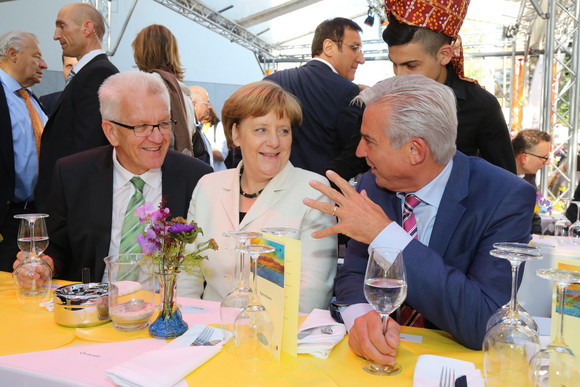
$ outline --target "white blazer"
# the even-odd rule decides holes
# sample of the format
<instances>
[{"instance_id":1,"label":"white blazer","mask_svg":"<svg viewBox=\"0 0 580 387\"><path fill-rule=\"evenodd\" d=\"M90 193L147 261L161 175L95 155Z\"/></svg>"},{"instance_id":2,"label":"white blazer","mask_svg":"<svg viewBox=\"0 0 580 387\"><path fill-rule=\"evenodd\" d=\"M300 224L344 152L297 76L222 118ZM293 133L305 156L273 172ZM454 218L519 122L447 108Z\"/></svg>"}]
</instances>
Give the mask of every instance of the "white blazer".
<instances>
[{"instance_id":1,"label":"white blazer","mask_svg":"<svg viewBox=\"0 0 580 387\"><path fill-rule=\"evenodd\" d=\"M328 185L328 180L322 176L293 166L289 161L280 172L269 182L240 223L239 218L239 173L241 164L235 169L230 169L209 174L202 177L194 190L189 208L188 221L195 220L203 231L203 239L214 238L220 247L218 251L207 251L208 260L203 262L204 268L203 273L192 275L182 271L178 280L177 293L182 296L220 301L232 290L235 267L234 242L221 234L228 231L259 231L265 227L288 227L297 229L302 243L301 258L301 278L299 312L309 313L315 308L328 309L332 293L333 283L337 268L337 240L336 236L319 239L312 238L311 233L336 223L336 219L328 214L310 208L302 203L302 199L306 197L326 202L331 201L309 185L309 181L315 179Z\"/></svg>"}]
</instances>

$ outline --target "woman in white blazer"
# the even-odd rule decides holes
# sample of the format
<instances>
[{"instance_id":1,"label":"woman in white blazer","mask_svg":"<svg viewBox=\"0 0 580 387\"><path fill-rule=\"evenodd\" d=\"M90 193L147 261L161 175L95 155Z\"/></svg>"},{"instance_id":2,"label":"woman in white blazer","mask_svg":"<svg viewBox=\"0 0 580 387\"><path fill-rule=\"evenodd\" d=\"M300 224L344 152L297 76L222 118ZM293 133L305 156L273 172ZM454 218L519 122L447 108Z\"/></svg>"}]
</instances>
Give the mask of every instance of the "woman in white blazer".
<instances>
[{"instance_id":1,"label":"woman in white blazer","mask_svg":"<svg viewBox=\"0 0 580 387\"><path fill-rule=\"evenodd\" d=\"M328 308L332 293L332 288L337 266L337 236L314 240L311 233L337 223L334 217L309 208L301 201L306 197L328 202L326 197L310 187L309 181L315 179L329 185L325 177L293 166L289 161L292 138L292 128L300 125L302 118L301 109L297 100L278 85L268 81L260 81L245 86L236 91L225 103L222 112L224 128L227 138L241 148L243 161L234 169L217 172L204 176L198 183L193 194L189 209L188 220L195 220L203 230L205 236L215 238L221 248L217 251L209 251L203 274L192 275L182 272L179 279L178 295L220 301L233 289L233 280L236 260L232 249L223 248L233 243L221 234L228 231L259 231L265 227L290 227L298 230L298 238L302 242L300 299L299 312L308 313L315 308Z\"/></svg>"}]
</instances>

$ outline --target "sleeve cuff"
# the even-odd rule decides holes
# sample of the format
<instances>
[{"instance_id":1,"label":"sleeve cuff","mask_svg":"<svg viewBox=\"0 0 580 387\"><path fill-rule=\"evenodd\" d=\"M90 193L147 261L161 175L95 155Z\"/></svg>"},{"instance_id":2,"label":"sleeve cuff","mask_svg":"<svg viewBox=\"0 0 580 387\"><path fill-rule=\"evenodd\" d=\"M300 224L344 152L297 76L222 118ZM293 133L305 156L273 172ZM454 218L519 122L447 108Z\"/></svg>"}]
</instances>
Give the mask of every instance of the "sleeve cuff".
<instances>
[{"instance_id":1,"label":"sleeve cuff","mask_svg":"<svg viewBox=\"0 0 580 387\"><path fill-rule=\"evenodd\" d=\"M387 227L386 226L369 245L368 250L370 257L370 252L372 248L381 247L388 247L397 248L403 251L413 238L400 226L394 222L391 222Z\"/></svg>"},{"instance_id":2,"label":"sleeve cuff","mask_svg":"<svg viewBox=\"0 0 580 387\"><path fill-rule=\"evenodd\" d=\"M350 332L350 330L354 324L354 321L359 317L366 314L370 311L374 310L370 304L366 303L359 303L357 304L353 304L349 306L345 307L340 307L339 310L344 323L348 331Z\"/></svg>"}]
</instances>

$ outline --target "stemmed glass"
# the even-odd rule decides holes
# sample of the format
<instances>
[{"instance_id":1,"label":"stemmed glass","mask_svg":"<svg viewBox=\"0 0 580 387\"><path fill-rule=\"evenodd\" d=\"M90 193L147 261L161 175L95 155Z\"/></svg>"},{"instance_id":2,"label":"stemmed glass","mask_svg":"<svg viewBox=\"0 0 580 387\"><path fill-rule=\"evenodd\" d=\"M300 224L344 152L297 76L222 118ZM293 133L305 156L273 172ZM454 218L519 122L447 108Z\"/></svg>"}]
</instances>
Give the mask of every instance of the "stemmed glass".
<instances>
[{"instance_id":1,"label":"stemmed glass","mask_svg":"<svg viewBox=\"0 0 580 387\"><path fill-rule=\"evenodd\" d=\"M258 259L260 255L269 253L275 251L275 247L264 245L250 245L245 246L244 251L251 257L253 266L253 290L249 305L244 308L235 319L234 326L234 342L240 358L244 362L251 362L249 369L254 371L258 361L264 361L271 358L271 346L273 334L273 324L266 311L266 309L261 303L258 297L257 281L258 265Z\"/></svg>"},{"instance_id":2,"label":"stemmed glass","mask_svg":"<svg viewBox=\"0 0 580 387\"><path fill-rule=\"evenodd\" d=\"M530 361L530 379L535 386L568 386L577 385L580 376L578 372L574 353L564 341L564 311L566 299L566 292L569 285L575 283L580 283L580 272L557 269L540 269L535 272L537 276L556 282L559 299L560 313L560 326L555 338L546 348L539 351Z\"/></svg>"},{"instance_id":3,"label":"stemmed glass","mask_svg":"<svg viewBox=\"0 0 580 387\"><path fill-rule=\"evenodd\" d=\"M26 258L17 266L13 273L13 277L19 301L23 304L38 304L44 300L49 294L52 283L52 271L50 267L39 255L48 247L49 241L45 221L47 214L20 214L13 217L21 220L17 238L17 243L21 251L27 254Z\"/></svg>"},{"instance_id":4,"label":"stemmed glass","mask_svg":"<svg viewBox=\"0 0 580 387\"><path fill-rule=\"evenodd\" d=\"M495 325L505 319L514 318L519 318L524 324L528 326L539 336L539 332L537 324L529 314L517 301L517 280L520 266L522 262L533 260L538 260L544 258L540 248L528 244L507 242L493 243L494 250L490 250L490 255L500 258L507 259L511 265L512 278L511 297L510 301L493 314L488 321L486 327L487 332ZM516 314L510 317L510 311L512 310L512 306L514 306L513 310Z\"/></svg>"},{"instance_id":5,"label":"stemmed glass","mask_svg":"<svg viewBox=\"0 0 580 387\"><path fill-rule=\"evenodd\" d=\"M364 281L364 293L365 297L371 306L380 314L383 321L383 329L386 329L388 316L398 308L406 298L407 292L406 273L401 250L392 248L384 248L381 247L372 249L367 265ZM402 366L398 363L385 366L368 360L363 363L363 369L368 372L375 375L394 375L402 371Z\"/></svg>"},{"instance_id":6,"label":"stemmed glass","mask_svg":"<svg viewBox=\"0 0 580 387\"><path fill-rule=\"evenodd\" d=\"M555 221L554 226L554 234L558 243L558 244L562 245L568 243L567 238L569 235L569 230L572 223L564 216Z\"/></svg>"},{"instance_id":7,"label":"stemmed glass","mask_svg":"<svg viewBox=\"0 0 580 387\"><path fill-rule=\"evenodd\" d=\"M575 222L570 225L569 230L569 235L571 243L576 245L580 244L580 201L572 201L571 203L576 205L577 209L577 218Z\"/></svg>"},{"instance_id":8,"label":"stemmed glass","mask_svg":"<svg viewBox=\"0 0 580 387\"><path fill-rule=\"evenodd\" d=\"M298 230L294 228L284 227L269 227L267 228L263 228L262 227L261 232L284 237L292 238L294 239L298 233Z\"/></svg>"},{"instance_id":9,"label":"stemmed glass","mask_svg":"<svg viewBox=\"0 0 580 387\"><path fill-rule=\"evenodd\" d=\"M233 331L233 323L238 314L250 303L250 296L252 291L247 280L247 266L244 259L245 255L243 250L250 239L260 237L261 233L256 232L236 231L222 233L223 236L234 239L236 243L235 251L236 257L236 262L234 282L234 288L223 300L220 305L220 314L222 329L226 330Z\"/></svg>"},{"instance_id":10,"label":"stemmed glass","mask_svg":"<svg viewBox=\"0 0 580 387\"><path fill-rule=\"evenodd\" d=\"M510 302L506 313L504 307L500 308L490 319L483 343L484 359L484 366L486 385L491 387L495 386L518 385L527 386L528 362L540 348L537 326L532 318L521 307L517 307L516 293L518 268L521 262L532 259L540 259L542 255L539 249L529 245L505 242L492 245L497 249L490 251L491 255L509 260L512 266L512 293Z\"/></svg>"}]
</instances>

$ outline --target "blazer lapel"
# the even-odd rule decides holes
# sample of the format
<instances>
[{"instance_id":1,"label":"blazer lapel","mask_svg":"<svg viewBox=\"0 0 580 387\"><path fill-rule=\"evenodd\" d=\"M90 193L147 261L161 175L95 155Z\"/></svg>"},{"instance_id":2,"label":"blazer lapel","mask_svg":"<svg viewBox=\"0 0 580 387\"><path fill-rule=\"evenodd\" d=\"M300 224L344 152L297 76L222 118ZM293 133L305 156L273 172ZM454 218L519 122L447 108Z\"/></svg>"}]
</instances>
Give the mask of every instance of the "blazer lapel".
<instances>
[{"instance_id":1,"label":"blazer lapel","mask_svg":"<svg viewBox=\"0 0 580 387\"><path fill-rule=\"evenodd\" d=\"M92 218L92 227L94 227L95 243L95 274L91 277L101 279L104 272L105 266L103 258L107 256L109 250L111 235L112 212L113 202L113 171L112 152L113 148L109 147L102 157L95 162L94 178L90 179L87 188L87 192L90 196L90 200L88 200L89 213Z\"/></svg>"},{"instance_id":2,"label":"blazer lapel","mask_svg":"<svg viewBox=\"0 0 580 387\"><path fill-rule=\"evenodd\" d=\"M221 195L221 203L224 211L229 219L231 228L233 230L238 230L239 220L239 174L242 163L239 163L236 169L231 171L236 173L231 173L230 179L226 180L221 188L225 191L225 195Z\"/></svg>"},{"instance_id":3,"label":"blazer lapel","mask_svg":"<svg viewBox=\"0 0 580 387\"><path fill-rule=\"evenodd\" d=\"M462 202L468 196L469 168L469 161L467 157L458 151L453 160L453 167L439 207L429 244L429 247L433 249L443 257L445 252L466 209Z\"/></svg>"}]
</instances>

